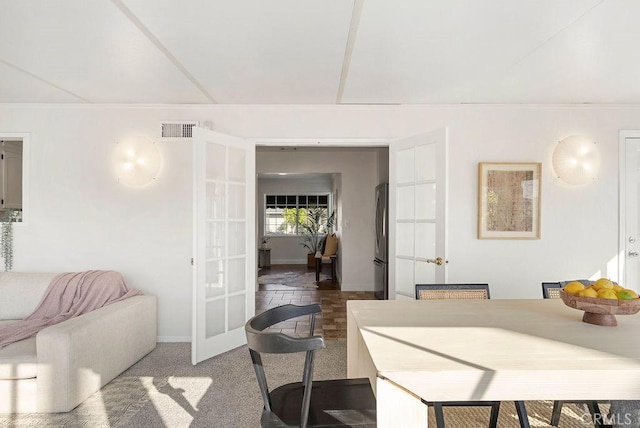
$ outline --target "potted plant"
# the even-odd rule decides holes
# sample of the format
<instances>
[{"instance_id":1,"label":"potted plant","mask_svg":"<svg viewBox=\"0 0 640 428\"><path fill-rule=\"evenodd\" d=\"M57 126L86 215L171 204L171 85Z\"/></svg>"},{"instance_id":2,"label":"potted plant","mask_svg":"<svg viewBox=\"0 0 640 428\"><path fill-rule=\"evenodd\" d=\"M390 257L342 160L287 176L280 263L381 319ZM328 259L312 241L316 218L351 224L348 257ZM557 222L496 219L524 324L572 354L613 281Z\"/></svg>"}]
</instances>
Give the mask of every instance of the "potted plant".
<instances>
[{"instance_id":1,"label":"potted plant","mask_svg":"<svg viewBox=\"0 0 640 428\"><path fill-rule=\"evenodd\" d=\"M307 266L312 268L315 267L315 257L316 253L321 251L323 242L326 235L334 223L335 211L329 215L327 208L312 207L305 210L305 218L300 220L299 231L303 236L302 246L308 250L307 259Z\"/></svg>"},{"instance_id":2,"label":"potted plant","mask_svg":"<svg viewBox=\"0 0 640 428\"><path fill-rule=\"evenodd\" d=\"M9 209L4 212L2 220L2 224L0 236L0 255L4 260L4 265L5 271L10 271L13 266L13 223L17 221L21 221L22 212L19 210Z\"/></svg>"}]
</instances>

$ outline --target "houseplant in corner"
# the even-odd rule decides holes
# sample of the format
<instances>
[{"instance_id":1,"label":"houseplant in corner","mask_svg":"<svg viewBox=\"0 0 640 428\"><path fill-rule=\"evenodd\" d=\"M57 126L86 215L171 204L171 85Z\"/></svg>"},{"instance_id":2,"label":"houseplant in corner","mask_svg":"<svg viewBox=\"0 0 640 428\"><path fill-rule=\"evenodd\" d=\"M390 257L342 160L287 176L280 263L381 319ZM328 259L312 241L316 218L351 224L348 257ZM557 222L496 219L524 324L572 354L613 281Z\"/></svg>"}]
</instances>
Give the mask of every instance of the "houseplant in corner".
<instances>
[{"instance_id":1,"label":"houseplant in corner","mask_svg":"<svg viewBox=\"0 0 640 428\"><path fill-rule=\"evenodd\" d=\"M4 260L5 271L9 271L12 269L13 261L13 223L20 220L22 212L19 210L9 209L5 211L3 216L0 237L0 255Z\"/></svg>"},{"instance_id":2,"label":"houseplant in corner","mask_svg":"<svg viewBox=\"0 0 640 428\"><path fill-rule=\"evenodd\" d=\"M315 267L315 254L321 250L325 236L333 226L334 223L335 211L328 215L328 211L326 208L314 207L306 209L304 220L300 218L299 231L303 238L301 245L308 250L307 259L307 266L312 268Z\"/></svg>"}]
</instances>

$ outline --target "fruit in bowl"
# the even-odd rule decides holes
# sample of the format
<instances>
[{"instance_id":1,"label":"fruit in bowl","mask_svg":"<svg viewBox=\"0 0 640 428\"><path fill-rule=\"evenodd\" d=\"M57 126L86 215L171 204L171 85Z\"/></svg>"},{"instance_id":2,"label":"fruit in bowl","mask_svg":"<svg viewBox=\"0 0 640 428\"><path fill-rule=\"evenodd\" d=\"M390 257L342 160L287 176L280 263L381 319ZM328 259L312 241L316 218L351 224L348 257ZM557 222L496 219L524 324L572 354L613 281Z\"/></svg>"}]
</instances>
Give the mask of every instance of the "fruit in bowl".
<instances>
[{"instance_id":1,"label":"fruit in bowl","mask_svg":"<svg viewBox=\"0 0 640 428\"><path fill-rule=\"evenodd\" d=\"M587 286L577 281L569 282L564 288L560 294L561 298L566 305L573 308L585 311L583 321L589 323L598 325L611 326L617 325L616 314L621 315L636 314L640 309L640 300L637 293L633 290L627 289L605 278L600 278L591 285Z\"/></svg>"},{"instance_id":2,"label":"fruit in bowl","mask_svg":"<svg viewBox=\"0 0 640 428\"><path fill-rule=\"evenodd\" d=\"M631 300L636 299L640 296L633 290L627 289L606 278L600 278L591 285L587 286L577 281L570 282L564 287L563 292L583 297L599 298L604 299Z\"/></svg>"}]
</instances>

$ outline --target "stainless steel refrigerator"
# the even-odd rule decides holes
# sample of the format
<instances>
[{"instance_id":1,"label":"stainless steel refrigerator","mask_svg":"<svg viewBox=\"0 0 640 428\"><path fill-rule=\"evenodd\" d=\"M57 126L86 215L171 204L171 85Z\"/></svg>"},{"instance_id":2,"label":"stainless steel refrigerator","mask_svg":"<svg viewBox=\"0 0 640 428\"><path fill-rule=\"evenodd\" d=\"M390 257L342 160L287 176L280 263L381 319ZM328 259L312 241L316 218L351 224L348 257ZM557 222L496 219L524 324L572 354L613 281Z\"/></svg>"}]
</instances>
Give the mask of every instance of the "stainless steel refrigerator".
<instances>
[{"instance_id":1,"label":"stainless steel refrigerator","mask_svg":"<svg viewBox=\"0 0 640 428\"><path fill-rule=\"evenodd\" d=\"M375 213L375 230L374 289L376 298L383 300L389 299L388 292L388 198L388 184L384 183L377 186L375 190L375 198L376 202Z\"/></svg>"}]
</instances>

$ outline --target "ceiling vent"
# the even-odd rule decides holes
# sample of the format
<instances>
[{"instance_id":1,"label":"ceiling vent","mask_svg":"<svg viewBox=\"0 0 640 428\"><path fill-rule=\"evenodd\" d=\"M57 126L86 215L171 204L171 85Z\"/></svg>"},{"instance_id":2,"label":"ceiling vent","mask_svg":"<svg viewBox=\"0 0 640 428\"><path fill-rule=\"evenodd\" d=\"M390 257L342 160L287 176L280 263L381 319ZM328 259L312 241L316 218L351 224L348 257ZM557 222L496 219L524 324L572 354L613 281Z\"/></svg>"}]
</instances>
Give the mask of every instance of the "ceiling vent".
<instances>
[{"instance_id":1,"label":"ceiling vent","mask_svg":"<svg viewBox=\"0 0 640 428\"><path fill-rule=\"evenodd\" d=\"M188 121L184 122L162 122L161 127L161 137L165 139L191 139L193 135L193 128L199 125L199 121Z\"/></svg>"}]
</instances>

